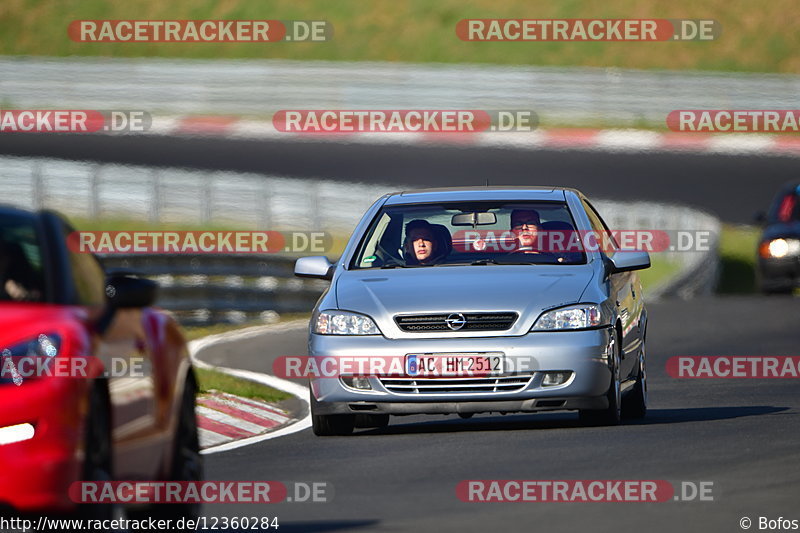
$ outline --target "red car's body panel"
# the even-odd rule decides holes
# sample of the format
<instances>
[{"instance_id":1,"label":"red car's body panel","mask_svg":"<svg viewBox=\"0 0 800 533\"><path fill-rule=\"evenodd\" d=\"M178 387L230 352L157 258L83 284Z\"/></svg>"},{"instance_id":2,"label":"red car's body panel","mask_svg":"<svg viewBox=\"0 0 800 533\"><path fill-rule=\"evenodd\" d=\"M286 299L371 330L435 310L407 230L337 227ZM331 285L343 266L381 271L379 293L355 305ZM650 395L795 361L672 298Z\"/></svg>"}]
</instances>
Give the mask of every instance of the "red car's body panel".
<instances>
[{"instance_id":1,"label":"red car's body panel","mask_svg":"<svg viewBox=\"0 0 800 533\"><path fill-rule=\"evenodd\" d=\"M67 496L70 484L81 479L89 392L95 378L101 377L105 369L119 373L107 378L111 412L114 477L118 479L163 479L169 470L178 403L189 367L185 341L176 323L164 313L150 308L117 310L111 323L101 337L92 330L97 311L81 307L34 303L0 302L0 350L36 338L41 334L56 334L61 340L58 358L79 357L89 359L84 378L82 371L72 376L46 376L24 380L19 386L7 382L0 386L0 427L29 423L35 427L35 436L29 440L0 446L0 502L22 511L70 511L76 506Z\"/></svg>"}]
</instances>

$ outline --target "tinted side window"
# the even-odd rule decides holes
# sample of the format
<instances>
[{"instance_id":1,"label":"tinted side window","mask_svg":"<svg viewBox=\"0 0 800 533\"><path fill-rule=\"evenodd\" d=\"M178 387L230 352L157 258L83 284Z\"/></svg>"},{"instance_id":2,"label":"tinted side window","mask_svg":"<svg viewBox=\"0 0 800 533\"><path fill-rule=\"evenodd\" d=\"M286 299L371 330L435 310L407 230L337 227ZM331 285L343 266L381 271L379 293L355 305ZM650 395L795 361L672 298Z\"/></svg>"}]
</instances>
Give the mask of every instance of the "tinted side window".
<instances>
[{"instance_id":1,"label":"tinted side window","mask_svg":"<svg viewBox=\"0 0 800 533\"><path fill-rule=\"evenodd\" d=\"M2 214L0 218L0 301L32 301L37 302L44 301L45 296L44 269L40 239L33 218L28 216L9 214Z\"/></svg>"}]
</instances>

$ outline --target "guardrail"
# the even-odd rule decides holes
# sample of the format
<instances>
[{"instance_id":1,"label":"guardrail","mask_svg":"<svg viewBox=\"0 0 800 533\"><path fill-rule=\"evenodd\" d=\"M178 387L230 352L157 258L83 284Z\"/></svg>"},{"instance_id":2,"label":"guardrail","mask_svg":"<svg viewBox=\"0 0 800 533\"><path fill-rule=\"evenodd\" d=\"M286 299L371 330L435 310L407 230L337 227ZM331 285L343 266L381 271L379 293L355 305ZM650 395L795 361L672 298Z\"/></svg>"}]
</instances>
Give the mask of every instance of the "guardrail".
<instances>
[{"instance_id":1,"label":"guardrail","mask_svg":"<svg viewBox=\"0 0 800 533\"><path fill-rule=\"evenodd\" d=\"M790 109L800 107L800 76L786 74L649 71L608 68L517 67L474 65L374 63L268 60L196 60L104 58L52 58L8 57L0 59L0 100L6 108L135 109L155 114L227 114L245 116L268 116L281 109L528 109L555 123L586 124L609 123L621 126L664 125L666 114L675 109Z\"/></svg>"},{"instance_id":2,"label":"guardrail","mask_svg":"<svg viewBox=\"0 0 800 533\"><path fill-rule=\"evenodd\" d=\"M100 255L101 261L106 269L123 269L136 272L156 280L160 286L158 305L173 312L183 324L203 324L219 322L241 322L255 320L268 320L276 314L308 312L327 286L325 281L295 278L293 274L295 257L254 255L164 254Z\"/></svg>"},{"instance_id":3,"label":"guardrail","mask_svg":"<svg viewBox=\"0 0 800 533\"><path fill-rule=\"evenodd\" d=\"M324 231L344 239L373 200L392 189L405 189L401 184L388 187L319 179L296 179L267 175L114 165L34 158L2 157L4 195L26 208L52 207L70 216L102 218L109 215L154 223L174 222L233 227L242 229ZM110 255L104 259L109 267L130 268L156 278L162 285L161 306L177 311L184 322L240 321L276 313L308 311L326 285L293 278L293 258L273 255L137 255ZM657 253L662 259L679 264L679 273L667 282L648 291L650 298L662 296L690 297L712 292L717 280L719 221L707 213L691 207L645 202L628 203L598 200L594 202L612 229L637 230L710 231L712 238L709 251L666 251Z\"/></svg>"},{"instance_id":4,"label":"guardrail","mask_svg":"<svg viewBox=\"0 0 800 533\"><path fill-rule=\"evenodd\" d=\"M52 206L68 216L98 219L109 218L139 220L153 224L168 223L207 225L245 229L296 231L322 231L342 235L348 235L358 218L377 198L391 190L403 189L401 185L391 187L357 183L347 183L324 179L303 179L272 175L218 171L203 171L130 165L104 164L44 158L0 156L4 199L34 210Z\"/></svg>"}]
</instances>

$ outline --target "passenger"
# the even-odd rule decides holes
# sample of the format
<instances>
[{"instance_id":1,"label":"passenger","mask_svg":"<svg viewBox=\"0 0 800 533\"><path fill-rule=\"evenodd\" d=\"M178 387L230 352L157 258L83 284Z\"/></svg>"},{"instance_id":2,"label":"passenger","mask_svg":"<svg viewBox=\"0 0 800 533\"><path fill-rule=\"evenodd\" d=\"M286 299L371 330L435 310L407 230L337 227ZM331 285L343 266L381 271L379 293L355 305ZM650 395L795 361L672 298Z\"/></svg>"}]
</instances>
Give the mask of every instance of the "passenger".
<instances>
[{"instance_id":1,"label":"passenger","mask_svg":"<svg viewBox=\"0 0 800 533\"><path fill-rule=\"evenodd\" d=\"M516 209L511 212L511 229L515 236L516 240L516 247L514 252L535 254L541 252L537 247L537 237L541 230L541 218L537 211L530 209Z\"/></svg>"},{"instance_id":2,"label":"passenger","mask_svg":"<svg viewBox=\"0 0 800 533\"><path fill-rule=\"evenodd\" d=\"M407 265L429 265L434 264L442 260L447 254L447 248L446 243L442 243L437 237L435 227L426 221L421 219L416 219L406 223L406 236L404 246L404 254Z\"/></svg>"},{"instance_id":3,"label":"passenger","mask_svg":"<svg viewBox=\"0 0 800 533\"><path fill-rule=\"evenodd\" d=\"M0 301L6 300L21 301L36 301L41 299L41 293L33 288L35 284L32 279L32 268L18 244L8 243L0 235Z\"/></svg>"}]
</instances>

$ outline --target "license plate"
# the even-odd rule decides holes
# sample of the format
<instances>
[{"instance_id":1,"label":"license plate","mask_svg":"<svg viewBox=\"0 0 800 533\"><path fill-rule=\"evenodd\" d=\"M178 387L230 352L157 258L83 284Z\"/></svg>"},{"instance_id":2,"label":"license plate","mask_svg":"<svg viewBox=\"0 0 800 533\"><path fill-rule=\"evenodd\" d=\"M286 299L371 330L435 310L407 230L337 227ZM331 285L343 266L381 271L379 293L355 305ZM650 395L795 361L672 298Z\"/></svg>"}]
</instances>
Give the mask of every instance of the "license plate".
<instances>
[{"instance_id":1,"label":"license plate","mask_svg":"<svg viewBox=\"0 0 800 533\"><path fill-rule=\"evenodd\" d=\"M475 377L499 375L503 373L504 365L504 357L502 353L479 353L473 354L455 353L434 353L432 354L408 354L406 358L406 371L409 376L430 377Z\"/></svg>"}]
</instances>

